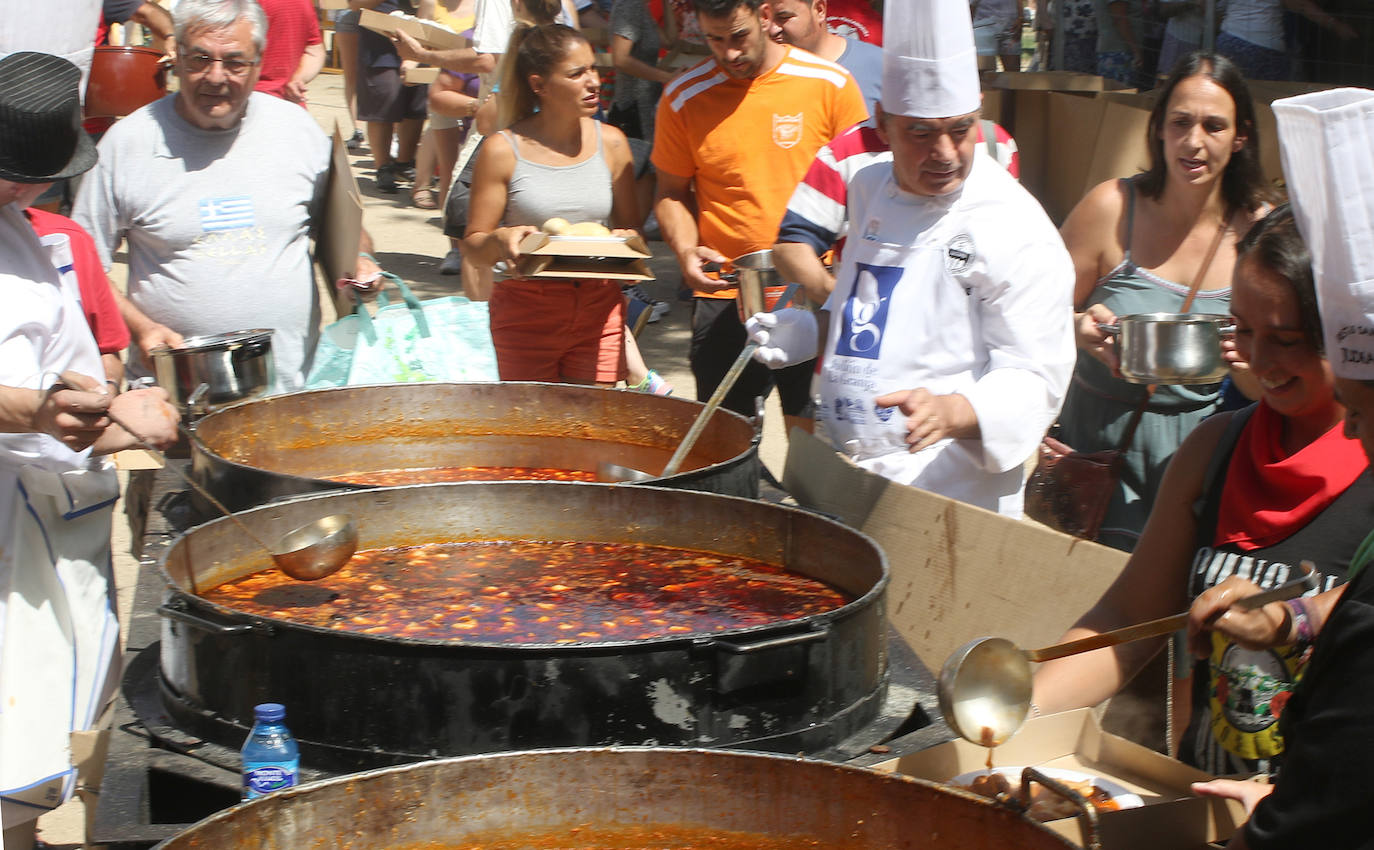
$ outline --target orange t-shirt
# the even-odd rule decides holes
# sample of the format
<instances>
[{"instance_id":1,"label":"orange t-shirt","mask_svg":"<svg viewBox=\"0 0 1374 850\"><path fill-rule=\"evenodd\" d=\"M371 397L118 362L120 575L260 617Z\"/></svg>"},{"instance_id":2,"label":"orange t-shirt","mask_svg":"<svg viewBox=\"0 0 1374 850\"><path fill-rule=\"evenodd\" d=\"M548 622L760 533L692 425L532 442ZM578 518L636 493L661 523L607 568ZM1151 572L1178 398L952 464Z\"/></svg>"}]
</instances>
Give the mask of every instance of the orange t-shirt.
<instances>
[{"instance_id":1,"label":"orange t-shirt","mask_svg":"<svg viewBox=\"0 0 1374 850\"><path fill-rule=\"evenodd\" d=\"M821 147L869 115L859 86L841 66L789 45L780 64L759 76L745 81L728 76L711 57L684 72L666 87L658 107L652 162L658 170L693 180L697 200L700 242L730 259L772 246L792 194ZM734 297L734 290L716 292L715 297Z\"/></svg>"}]
</instances>

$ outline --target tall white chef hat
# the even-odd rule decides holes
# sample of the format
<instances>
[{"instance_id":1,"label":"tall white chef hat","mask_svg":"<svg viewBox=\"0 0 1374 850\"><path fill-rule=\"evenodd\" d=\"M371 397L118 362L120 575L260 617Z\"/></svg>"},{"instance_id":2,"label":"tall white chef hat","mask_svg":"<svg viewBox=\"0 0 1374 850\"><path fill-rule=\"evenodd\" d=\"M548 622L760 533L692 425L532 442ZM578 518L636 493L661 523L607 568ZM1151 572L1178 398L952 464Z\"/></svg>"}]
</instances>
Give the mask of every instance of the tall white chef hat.
<instances>
[{"instance_id":1,"label":"tall white chef hat","mask_svg":"<svg viewBox=\"0 0 1374 850\"><path fill-rule=\"evenodd\" d=\"M979 109L981 102L977 63L968 0L887 0L884 6L884 37L881 105L886 113L927 118L941 118L967 114Z\"/></svg>"},{"instance_id":2,"label":"tall white chef hat","mask_svg":"<svg viewBox=\"0 0 1374 850\"><path fill-rule=\"evenodd\" d=\"M1345 87L1274 101L1283 167L1296 220L1310 249L1328 359L1335 375L1358 380L1374 380L1374 153L1374 91Z\"/></svg>"}]
</instances>

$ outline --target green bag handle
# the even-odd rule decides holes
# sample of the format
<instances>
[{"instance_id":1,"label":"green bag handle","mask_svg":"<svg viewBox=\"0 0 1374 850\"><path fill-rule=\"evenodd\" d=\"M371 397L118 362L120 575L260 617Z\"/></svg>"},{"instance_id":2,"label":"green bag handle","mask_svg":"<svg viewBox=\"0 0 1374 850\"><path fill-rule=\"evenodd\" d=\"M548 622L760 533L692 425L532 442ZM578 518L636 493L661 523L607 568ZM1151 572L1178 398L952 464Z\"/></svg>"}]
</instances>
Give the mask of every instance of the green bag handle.
<instances>
[{"instance_id":1,"label":"green bag handle","mask_svg":"<svg viewBox=\"0 0 1374 850\"><path fill-rule=\"evenodd\" d=\"M383 271L381 276L391 282L400 293L403 301L411 313L421 337L429 337L431 332L420 301L409 287L399 276L392 273ZM379 309L390 305L390 300L383 290L378 292L377 301ZM362 306L360 300L358 308L364 313L368 312ZM375 341L375 337L369 337L369 341ZM371 323L370 316L368 322L369 327Z\"/></svg>"}]
</instances>

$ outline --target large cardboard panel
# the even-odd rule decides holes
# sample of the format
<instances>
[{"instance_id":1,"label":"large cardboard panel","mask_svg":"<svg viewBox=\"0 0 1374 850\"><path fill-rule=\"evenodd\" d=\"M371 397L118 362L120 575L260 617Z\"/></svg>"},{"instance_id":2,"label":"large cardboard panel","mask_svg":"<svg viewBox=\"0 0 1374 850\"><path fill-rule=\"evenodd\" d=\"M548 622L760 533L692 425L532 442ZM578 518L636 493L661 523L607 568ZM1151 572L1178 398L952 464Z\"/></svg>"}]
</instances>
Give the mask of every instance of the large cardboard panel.
<instances>
[{"instance_id":1,"label":"large cardboard panel","mask_svg":"<svg viewBox=\"0 0 1374 850\"><path fill-rule=\"evenodd\" d=\"M1212 778L1201 771L1102 730L1096 711L1082 709L1029 720L1020 731L995 751L996 766L1030 766L1069 769L1108 778L1140 796L1144 806L1099 814L1099 839L1104 850L1193 850L1230 837L1245 818L1238 803L1193 797L1189 785ZM936 782L982 768L989 754L986 749L960 739L876 765L875 769L900 773ZM1084 841L1081 825L1074 818L1051 822L1048 826L1073 841Z\"/></svg>"},{"instance_id":2,"label":"large cardboard panel","mask_svg":"<svg viewBox=\"0 0 1374 850\"><path fill-rule=\"evenodd\" d=\"M330 175L326 197L323 226L319 232L316 257L323 269L326 281L331 289L336 280L353 277L356 266L362 227L363 205L359 188L351 168L341 131L336 120L334 133Z\"/></svg>"},{"instance_id":3,"label":"large cardboard panel","mask_svg":"<svg viewBox=\"0 0 1374 850\"><path fill-rule=\"evenodd\" d=\"M1067 71L1051 71L1047 72L1024 72L991 74L983 76L982 85L984 89L1096 92L1128 89L1124 85L1112 79L1099 76Z\"/></svg>"},{"instance_id":4,"label":"large cardboard panel","mask_svg":"<svg viewBox=\"0 0 1374 850\"><path fill-rule=\"evenodd\" d=\"M872 536L886 551L891 571L888 605L889 620L927 666L936 671L956 648L974 638L990 635L1005 637L1026 649L1051 644L1096 600L1125 565L1125 553L1065 535L1034 522L1016 520L919 489L897 484L857 467L816 437L793 429L784 474L784 486L802 505L819 509Z\"/></svg>"}]
</instances>

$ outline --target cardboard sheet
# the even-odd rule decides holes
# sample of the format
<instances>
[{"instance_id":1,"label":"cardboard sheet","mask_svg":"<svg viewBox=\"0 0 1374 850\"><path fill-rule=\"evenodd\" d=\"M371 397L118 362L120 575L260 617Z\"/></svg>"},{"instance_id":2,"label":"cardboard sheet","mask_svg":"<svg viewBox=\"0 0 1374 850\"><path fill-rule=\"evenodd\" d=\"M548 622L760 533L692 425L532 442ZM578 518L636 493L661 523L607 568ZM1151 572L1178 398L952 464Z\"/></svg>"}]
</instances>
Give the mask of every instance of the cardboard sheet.
<instances>
[{"instance_id":1,"label":"cardboard sheet","mask_svg":"<svg viewBox=\"0 0 1374 850\"><path fill-rule=\"evenodd\" d=\"M1099 836L1104 850L1200 850L1213 841L1228 839L1244 820L1243 809L1235 802L1193 797L1189 784L1211 778L1207 774L1102 730L1097 714L1088 708L1028 720L1021 730L993 753L995 766L1015 767L1034 766L1075 770L1112 780L1140 796L1144 806L1099 814ZM984 768L988 750L960 739L876 765L876 769L942 782L960 774ZM1050 828L1074 841L1084 840L1078 821L1072 818L1051 822Z\"/></svg>"},{"instance_id":2,"label":"cardboard sheet","mask_svg":"<svg viewBox=\"0 0 1374 850\"><path fill-rule=\"evenodd\" d=\"M1050 645L1096 600L1126 564L1125 553L1066 535L1034 522L1015 520L923 490L897 484L857 467L814 436L793 429L782 483L800 504L835 515L845 523L872 536L886 552L892 576L887 605L889 620L929 669L937 671L952 652L971 639L992 635L1004 637L1025 648Z\"/></svg>"},{"instance_id":3,"label":"cardboard sheet","mask_svg":"<svg viewBox=\"0 0 1374 850\"><path fill-rule=\"evenodd\" d=\"M447 29L426 21L383 14L371 9L363 9L359 21L360 25L382 35L390 36L399 31L404 31L416 39L422 46L433 49L465 48L469 43L468 39Z\"/></svg>"},{"instance_id":4,"label":"cardboard sheet","mask_svg":"<svg viewBox=\"0 0 1374 850\"><path fill-rule=\"evenodd\" d=\"M409 85L423 85L432 83L436 81L439 75L440 69L433 67L422 66L420 67L411 67L404 70L402 76L404 84Z\"/></svg>"},{"instance_id":5,"label":"cardboard sheet","mask_svg":"<svg viewBox=\"0 0 1374 850\"><path fill-rule=\"evenodd\" d=\"M363 204L360 191L350 166L342 133L336 121L333 139L331 170L324 211L324 221L318 231L316 257L324 272L325 280L331 291L334 281L343 278L351 278L355 270L362 227Z\"/></svg>"}]
</instances>

